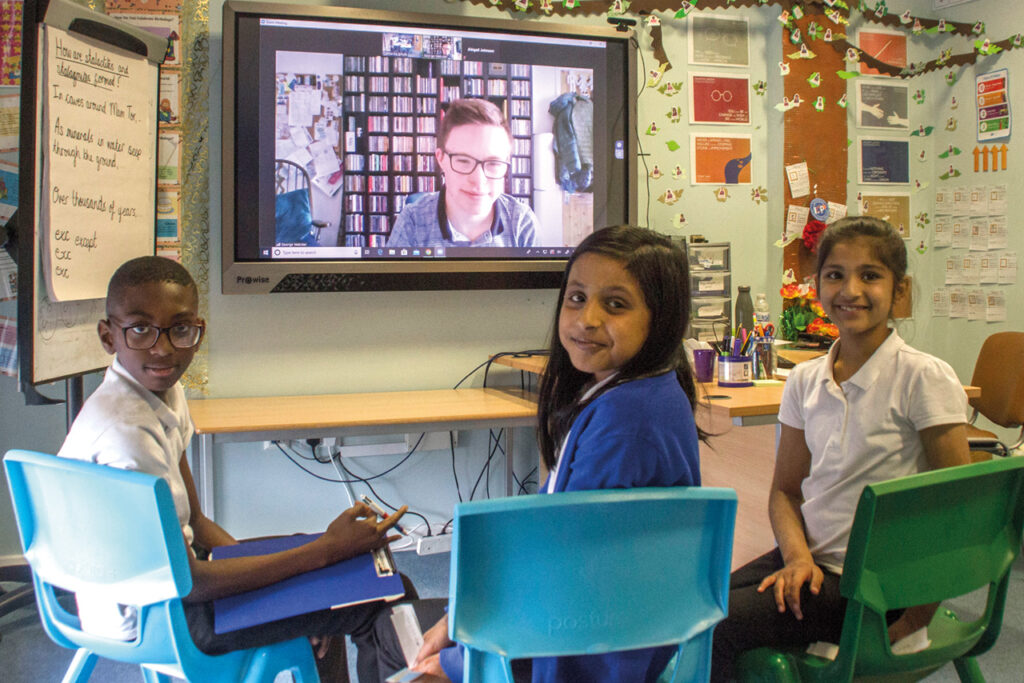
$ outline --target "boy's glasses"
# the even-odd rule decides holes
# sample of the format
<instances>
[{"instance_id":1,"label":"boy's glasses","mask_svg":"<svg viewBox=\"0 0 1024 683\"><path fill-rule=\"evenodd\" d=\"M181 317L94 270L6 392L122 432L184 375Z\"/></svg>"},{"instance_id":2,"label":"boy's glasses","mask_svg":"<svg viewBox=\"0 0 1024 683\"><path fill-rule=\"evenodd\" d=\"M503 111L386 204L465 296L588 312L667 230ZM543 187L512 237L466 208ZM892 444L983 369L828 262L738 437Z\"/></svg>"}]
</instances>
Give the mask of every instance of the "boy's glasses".
<instances>
[{"instance_id":1,"label":"boy's glasses","mask_svg":"<svg viewBox=\"0 0 1024 683\"><path fill-rule=\"evenodd\" d=\"M482 167L485 177L495 180L505 178L511 163L505 161L492 159L484 160L479 160L471 156L464 154L453 154L443 150L441 151L449 157L451 169L459 174L466 175L473 173L478 166Z\"/></svg>"},{"instance_id":2,"label":"boy's glasses","mask_svg":"<svg viewBox=\"0 0 1024 683\"><path fill-rule=\"evenodd\" d=\"M128 348L134 350L148 350L154 347L158 341L161 334L166 334L172 346L178 349L189 349L198 345L203 335L205 327L199 324L179 324L168 327L160 327L152 325L129 325L121 328Z\"/></svg>"}]
</instances>

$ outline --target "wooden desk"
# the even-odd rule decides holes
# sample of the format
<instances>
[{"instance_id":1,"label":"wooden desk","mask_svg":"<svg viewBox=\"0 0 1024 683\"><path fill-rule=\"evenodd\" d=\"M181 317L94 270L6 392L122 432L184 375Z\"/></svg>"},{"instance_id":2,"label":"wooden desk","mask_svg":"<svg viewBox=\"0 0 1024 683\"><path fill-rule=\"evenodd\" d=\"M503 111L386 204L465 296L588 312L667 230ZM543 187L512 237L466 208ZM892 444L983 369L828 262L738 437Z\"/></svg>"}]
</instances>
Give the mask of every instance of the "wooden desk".
<instances>
[{"instance_id":1,"label":"wooden desk","mask_svg":"<svg viewBox=\"0 0 1024 683\"><path fill-rule=\"evenodd\" d=\"M192 453L197 456L193 473L203 510L213 519L213 450L215 443L242 442L462 430L533 426L536 420L536 395L516 389L491 389L470 388L462 389L323 395L209 399L189 400L189 407L196 431ZM506 491L512 495L512 457L506 459ZM511 434L506 429L506 452L511 454Z\"/></svg>"},{"instance_id":2,"label":"wooden desk","mask_svg":"<svg viewBox=\"0 0 1024 683\"><path fill-rule=\"evenodd\" d=\"M713 420L727 419L740 426L750 426L776 423L784 386L784 381L774 381L749 387L719 387L716 382L698 385L698 402L709 409ZM547 356L499 356L494 359L495 363L532 373L542 374L547 364ZM967 397L974 398L980 396L980 387L964 386ZM820 355L820 352L812 351L807 353Z\"/></svg>"}]
</instances>

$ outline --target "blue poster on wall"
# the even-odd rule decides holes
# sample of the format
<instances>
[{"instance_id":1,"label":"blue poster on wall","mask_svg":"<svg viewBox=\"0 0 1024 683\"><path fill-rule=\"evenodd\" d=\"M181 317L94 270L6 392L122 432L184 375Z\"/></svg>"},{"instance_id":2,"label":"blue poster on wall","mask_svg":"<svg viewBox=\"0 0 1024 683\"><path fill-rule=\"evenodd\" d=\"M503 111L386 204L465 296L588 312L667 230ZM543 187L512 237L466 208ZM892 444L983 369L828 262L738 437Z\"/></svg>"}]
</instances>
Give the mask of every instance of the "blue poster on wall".
<instances>
[{"instance_id":1,"label":"blue poster on wall","mask_svg":"<svg viewBox=\"0 0 1024 683\"><path fill-rule=\"evenodd\" d=\"M860 180L861 184L909 184L909 141L902 139L876 138L859 138L859 158Z\"/></svg>"}]
</instances>

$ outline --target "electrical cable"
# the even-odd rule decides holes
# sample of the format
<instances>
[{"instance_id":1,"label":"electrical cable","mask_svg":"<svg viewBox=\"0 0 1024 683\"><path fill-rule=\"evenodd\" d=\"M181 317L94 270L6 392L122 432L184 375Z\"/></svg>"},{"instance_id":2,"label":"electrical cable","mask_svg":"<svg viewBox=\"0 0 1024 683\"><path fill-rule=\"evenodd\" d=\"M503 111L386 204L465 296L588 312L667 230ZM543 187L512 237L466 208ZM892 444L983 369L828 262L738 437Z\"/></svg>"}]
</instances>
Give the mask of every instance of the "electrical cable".
<instances>
[{"instance_id":1,"label":"electrical cable","mask_svg":"<svg viewBox=\"0 0 1024 683\"><path fill-rule=\"evenodd\" d=\"M486 471L488 483L489 483L490 464L497 452L497 449L491 446L490 442L495 441L494 430L489 430L489 455L474 484L469 495L469 500L473 500L477 489ZM486 490L488 499L490 498L489 487ZM498 440L499 438L503 429L498 432Z\"/></svg>"},{"instance_id":2,"label":"electrical cable","mask_svg":"<svg viewBox=\"0 0 1024 683\"><path fill-rule=\"evenodd\" d=\"M320 462L315 456L311 457L304 455L292 446L290 442L285 442L288 448L292 454L301 459L309 461L315 461ZM273 441L274 444L281 448L280 441Z\"/></svg>"},{"instance_id":3,"label":"electrical cable","mask_svg":"<svg viewBox=\"0 0 1024 683\"><path fill-rule=\"evenodd\" d=\"M490 366L497 358L509 356L523 358L535 355L548 355L549 351L546 349L532 349L527 350L508 352L500 352L493 355L485 361L481 362L454 385L452 389L456 389L464 382L481 368L486 367L483 387L487 387L487 378Z\"/></svg>"},{"instance_id":4,"label":"electrical cable","mask_svg":"<svg viewBox=\"0 0 1024 683\"><path fill-rule=\"evenodd\" d=\"M364 478L360 477L353 480L337 480L324 477L309 470L299 463L295 461L281 445L278 441L272 441L295 465L315 478L334 483L355 483L374 480L382 477L390 473L406 462L416 451L425 436L425 433L421 433L420 437L405 456L396 464L382 472ZM327 461L317 461L327 465ZM313 459L300 456L307 460Z\"/></svg>"},{"instance_id":5,"label":"electrical cable","mask_svg":"<svg viewBox=\"0 0 1024 683\"><path fill-rule=\"evenodd\" d=\"M635 137L637 141L638 153L638 157L644 167L646 180L645 184L646 192L645 223L644 227L650 228L651 188L651 181L649 169L646 160L646 154L643 150L643 146L639 128L639 115L637 115L634 125ZM637 102L639 102L640 97L646 88L646 77L647 71L643 51L635 34L630 39L640 58L641 64L641 86L637 93Z\"/></svg>"},{"instance_id":6,"label":"electrical cable","mask_svg":"<svg viewBox=\"0 0 1024 683\"><path fill-rule=\"evenodd\" d=\"M531 482L530 478L538 469L536 466L532 469L531 469L521 482L515 475L513 471L513 477L515 481L519 486L518 493L528 494L529 492L526 488L526 484ZM535 482L538 486L539 486L539 482Z\"/></svg>"},{"instance_id":7,"label":"electrical cable","mask_svg":"<svg viewBox=\"0 0 1024 683\"><path fill-rule=\"evenodd\" d=\"M341 481L322 476L308 469L303 465L297 461L282 447L278 441L272 441L284 455L296 466L314 478L331 483L343 483Z\"/></svg>"},{"instance_id":8,"label":"electrical cable","mask_svg":"<svg viewBox=\"0 0 1024 683\"><path fill-rule=\"evenodd\" d=\"M450 448L452 471L458 496L460 502L463 502L463 498L460 489L456 469L455 456L454 437L451 432L449 432L450 442Z\"/></svg>"},{"instance_id":9,"label":"electrical cable","mask_svg":"<svg viewBox=\"0 0 1024 683\"><path fill-rule=\"evenodd\" d=\"M399 509L382 498L369 482L369 480L365 479L354 473L345 466L339 454L331 457L336 466L340 468L348 477L353 477L360 482L366 485L373 495L375 501L380 503L394 512ZM430 536L430 527L429 520L423 515L408 508L406 514L415 516L421 518L427 527L427 535Z\"/></svg>"}]
</instances>

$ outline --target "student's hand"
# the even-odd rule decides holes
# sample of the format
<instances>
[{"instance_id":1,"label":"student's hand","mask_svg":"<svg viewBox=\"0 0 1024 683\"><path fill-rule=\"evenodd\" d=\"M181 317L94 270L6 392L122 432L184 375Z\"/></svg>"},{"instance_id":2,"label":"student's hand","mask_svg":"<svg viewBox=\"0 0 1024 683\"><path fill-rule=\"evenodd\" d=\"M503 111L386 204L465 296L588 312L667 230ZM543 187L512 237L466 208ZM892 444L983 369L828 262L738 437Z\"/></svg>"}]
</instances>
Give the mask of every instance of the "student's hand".
<instances>
[{"instance_id":1,"label":"student's hand","mask_svg":"<svg viewBox=\"0 0 1024 683\"><path fill-rule=\"evenodd\" d=\"M363 503L357 502L354 506L346 510L333 521L318 541L326 548L328 557L333 563L383 546L399 538L397 535L388 536L388 531L401 519L408 507L404 506L384 520L378 521L376 513Z\"/></svg>"},{"instance_id":2,"label":"student's hand","mask_svg":"<svg viewBox=\"0 0 1024 683\"><path fill-rule=\"evenodd\" d=\"M417 678L416 681L450 681L440 664L439 654L434 654L412 667L412 670L426 675L426 677Z\"/></svg>"},{"instance_id":3,"label":"student's hand","mask_svg":"<svg viewBox=\"0 0 1024 683\"><path fill-rule=\"evenodd\" d=\"M803 584L809 582L810 592L814 595L818 594L824 578L823 572L812 560L808 559L788 563L781 569L764 578L758 588L758 592L763 592L770 587L774 588L774 597L780 613L785 612L787 604L798 621L803 618L800 603L800 594Z\"/></svg>"},{"instance_id":4,"label":"student's hand","mask_svg":"<svg viewBox=\"0 0 1024 683\"><path fill-rule=\"evenodd\" d=\"M441 650L454 644L448 637L448 615L446 614L423 634L423 644L416 656L412 668L420 672L420 665L428 659L432 657L436 657Z\"/></svg>"}]
</instances>

